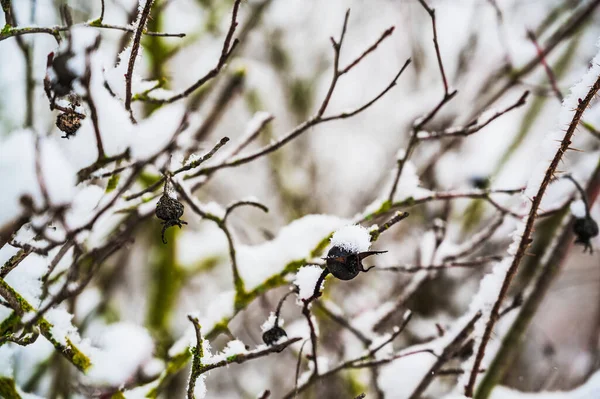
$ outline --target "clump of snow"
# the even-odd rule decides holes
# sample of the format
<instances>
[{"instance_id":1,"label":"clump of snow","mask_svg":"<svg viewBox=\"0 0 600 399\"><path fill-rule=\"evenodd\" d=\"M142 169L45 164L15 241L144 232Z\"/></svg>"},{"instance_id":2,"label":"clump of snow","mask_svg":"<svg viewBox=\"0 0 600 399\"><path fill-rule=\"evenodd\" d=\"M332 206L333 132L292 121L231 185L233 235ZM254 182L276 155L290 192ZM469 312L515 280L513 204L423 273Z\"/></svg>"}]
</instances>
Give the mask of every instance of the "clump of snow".
<instances>
[{"instance_id":1,"label":"clump of snow","mask_svg":"<svg viewBox=\"0 0 600 399\"><path fill-rule=\"evenodd\" d=\"M205 379L206 381L206 376L207 375L203 374L197 377L194 388L194 397L197 399L204 399L207 393L207 389Z\"/></svg>"},{"instance_id":2,"label":"clump of snow","mask_svg":"<svg viewBox=\"0 0 600 399\"><path fill-rule=\"evenodd\" d=\"M412 162L406 161L403 167L402 174L398 182L394 199L394 201L401 201L410 197L416 197L420 195L426 195L432 191L430 191L419 187L420 182L416 168Z\"/></svg>"},{"instance_id":3,"label":"clump of snow","mask_svg":"<svg viewBox=\"0 0 600 399\"><path fill-rule=\"evenodd\" d=\"M213 364L218 362L223 361L232 356L237 355L248 353L245 345L242 341L238 340L233 340L228 342L227 346L223 350L221 353L210 356L204 356L202 360L203 364Z\"/></svg>"},{"instance_id":4,"label":"clump of snow","mask_svg":"<svg viewBox=\"0 0 600 399\"><path fill-rule=\"evenodd\" d=\"M235 300L235 291L231 290L222 293L217 296L206 306L200 311L196 312L199 323L202 329L202 334L208 334L218 322L232 318L235 312L234 306ZM168 353L171 358L185 352L192 346L196 346L196 337L194 328L190 325L181 338L172 345ZM205 357L207 353L207 347L205 343L204 347Z\"/></svg>"},{"instance_id":5,"label":"clump of snow","mask_svg":"<svg viewBox=\"0 0 600 399\"><path fill-rule=\"evenodd\" d=\"M6 276L5 281L17 292L34 307L39 306L39 299L42 292L42 286L41 279L48 269L48 261L40 255L32 253L24 259L21 263Z\"/></svg>"},{"instance_id":6,"label":"clump of snow","mask_svg":"<svg viewBox=\"0 0 600 399\"><path fill-rule=\"evenodd\" d=\"M132 377L145 362L151 359L154 348L153 340L147 330L137 325L126 322L119 322L96 330L92 341L98 348L93 348L92 355L93 364L86 376L88 383L102 385L119 386Z\"/></svg>"},{"instance_id":7,"label":"clump of snow","mask_svg":"<svg viewBox=\"0 0 600 399\"><path fill-rule=\"evenodd\" d=\"M46 312L45 318L52 326L50 332L56 341L63 345L67 346L67 337L71 342L75 343L80 341L79 333L72 323L73 315L66 310L60 307L55 307Z\"/></svg>"},{"instance_id":8,"label":"clump of snow","mask_svg":"<svg viewBox=\"0 0 600 399\"><path fill-rule=\"evenodd\" d=\"M4 377L13 378L13 361L14 347L11 345L4 344L6 345L0 346L0 377Z\"/></svg>"},{"instance_id":9,"label":"clump of snow","mask_svg":"<svg viewBox=\"0 0 600 399\"><path fill-rule=\"evenodd\" d=\"M261 331L265 332L273 328L275 324L276 318L275 312L271 312L269 316L265 322L261 325ZM283 326L283 319L279 318L279 326Z\"/></svg>"},{"instance_id":10,"label":"clump of snow","mask_svg":"<svg viewBox=\"0 0 600 399\"><path fill-rule=\"evenodd\" d=\"M221 219L223 219L225 215L226 210L219 204L216 202L212 201L205 204L203 204L202 210L215 216Z\"/></svg>"},{"instance_id":11,"label":"clump of snow","mask_svg":"<svg viewBox=\"0 0 600 399\"><path fill-rule=\"evenodd\" d=\"M132 159L143 160L151 157L158 153L166 147L173 137L182 121L185 111L185 105L181 102L163 106L133 128L130 146Z\"/></svg>"},{"instance_id":12,"label":"clump of snow","mask_svg":"<svg viewBox=\"0 0 600 399\"><path fill-rule=\"evenodd\" d=\"M336 230L331 239L331 245L335 247L339 247L352 253L364 252L369 250L371 243L371 236L369 232L365 227L358 225L348 225Z\"/></svg>"},{"instance_id":13,"label":"clump of snow","mask_svg":"<svg viewBox=\"0 0 600 399\"><path fill-rule=\"evenodd\" d=\"M162 373L165 369L165 362L158 358L152 358L143 365L142 370L143 375L149 378L153 378L157 376Z\"/></svg>"},{"instance_id":14,"label":"clump of snow","mask_svg":"<svg viewBox=\"0 0 600 399\"><path fill-rule=\"evenodd\" d=\"M252 290L262 283L268 278L282 271L287 264L312 257L311 253L317 246L324 239L336 229L348 223L346 220L330 215L308 215L294 221L280 230L279 234L272 240L259 245L252 246L238 245L236 249L239 273L245 284L247 290Z\"/></svg>"},{"instance_id":15,"label":"clump of snow","mask_svg":"<svg viewBox=\"0 0 600 399\"><path fill-rule=\"evenodd\" d=\"M158 379L154 381L145 385L140 386L133 389L124 391L123 396L127 399L144 399L148 398L148 394L156 389L159 383Z\"/></svg>"},{"instance_id":16,"label":"clump of snow","mask_svg":"<svg viewBox=\"0 0 600 399\"><path fill-rule=\"evenodd\" d=\"M70 45L72 53L74 54L67 62L67 66L77 77L83 77L86 72L86 50L93 47L99 35L97 29L80 25L71 27L70 43L64 43L60 46L63 47L63 51L67 51L67 46Z\"/></svg>"},{"instance_id":17,"label":"clump of snow","mask_svg":"<svg viewBox=\"0 0 600 399\"><path fill-rule=\"evenodd\" d=\"M313 265L301 267L298 271L293 282L299 289L298 299L306 299L310 298L313 294L315 290L317 282L323 271L323 269L318 266ZM322 289L323 283L321 283L321 287L319 287L319 291Z\"/></svg>"},{"instance_id":18,"label":"clump of snow","mask_svg":"<svg viewBox=\"0 0 600 399\"><path fill-rule=\"evenodd\" d=\"M576 201L571 202L570 207L571 214L577 218L582 218L586 216L586 209L584 201L580 200L576 200Z\"/></svg>"}]
</instances>

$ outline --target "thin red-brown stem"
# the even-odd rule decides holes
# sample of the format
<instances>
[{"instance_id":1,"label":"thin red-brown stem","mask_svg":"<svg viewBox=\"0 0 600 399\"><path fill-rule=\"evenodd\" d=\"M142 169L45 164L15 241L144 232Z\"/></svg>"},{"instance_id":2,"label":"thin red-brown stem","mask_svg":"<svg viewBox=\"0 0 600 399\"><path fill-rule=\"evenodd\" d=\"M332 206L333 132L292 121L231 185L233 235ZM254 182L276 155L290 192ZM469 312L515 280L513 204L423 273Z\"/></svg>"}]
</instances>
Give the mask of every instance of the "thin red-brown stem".
<instances>
[{"instance_id":1,"label":"thin red-brown stem","mask_svg":"<svg viewBox=\"0 0 600 399\"><path fill-rule=\"evenodd\" d=\"M535 35L533 31L527 29L527 36L534 46L538 55L540 62L543 66L550 82L552 89L556 96L558 100L562 103L564 98L559 88L554 74L552 70L549 66L546 60L545 56L544 51L539 44Z\"/></svg>"}]
</instances>

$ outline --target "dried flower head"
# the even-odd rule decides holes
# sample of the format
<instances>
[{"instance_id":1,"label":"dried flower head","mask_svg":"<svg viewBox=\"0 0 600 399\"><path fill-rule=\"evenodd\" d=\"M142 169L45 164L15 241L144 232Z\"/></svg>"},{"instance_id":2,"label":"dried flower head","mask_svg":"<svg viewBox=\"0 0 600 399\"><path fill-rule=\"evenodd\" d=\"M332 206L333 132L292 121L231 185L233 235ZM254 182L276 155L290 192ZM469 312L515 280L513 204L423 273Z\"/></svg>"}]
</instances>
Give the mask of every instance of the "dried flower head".
<instances>
[{"instance_id":1,"label":"dried flower head","mask_svg":"<svg viewBox=\"0 0 600 399\"><path fill-rule=\"evenodd\" d=\"M284 329L276 325L270 329L264 332L262 336L263 342L267 345L271 346L275 344L282 338L287 337L287 334Z\"/></svg>"},{"instance_id":2,"label":"dried flower head","mask_svg":"<svg viewBox=\"0 0 600 399\"><path fill-rule=\"evenodd\" d=\"M59 113L56 120L56 125L65 135L61 138L69 138L72 136L74 136L81 126L81 118L77 114L73 113Z\"/></svg>"},{"instance_id":3,"label":"dried flower head","mask_svg":"<svg viewBox=\"0 0 600 399\"><path fill-rule=\"evenodd\" d=\"M183 224L188 224L179 218L183 215L184 209L183 203L179 202L172 190L168 185L168 180L165 184L165 188L163 194L157 204L155 211L155 215L162 220L163 226L161 234L162 243L166 244L167 242L165 238L165 232L169 227L176 226L182 227Z\"/></svg>"}]
</instances>

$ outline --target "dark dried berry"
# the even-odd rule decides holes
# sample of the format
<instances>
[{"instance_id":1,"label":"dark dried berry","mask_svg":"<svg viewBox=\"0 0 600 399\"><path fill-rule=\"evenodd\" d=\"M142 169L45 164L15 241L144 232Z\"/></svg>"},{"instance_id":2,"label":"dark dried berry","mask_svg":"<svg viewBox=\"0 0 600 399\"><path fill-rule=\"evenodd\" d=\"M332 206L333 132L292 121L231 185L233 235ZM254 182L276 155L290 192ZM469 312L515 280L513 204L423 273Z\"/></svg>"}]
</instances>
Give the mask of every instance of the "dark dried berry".
<instances>
[{"instance_id":1,"label":"dark dried berry","mask_svg":"<svg viewBox=\"0 0 600 399\"><path fill-rule=\"evenodd\" d=\"M263 342L268 345L271 346L277 343L281 338L286 337L287 337L287 335L284 329L278 326L273 326L272 328L264 332L262 336Z\"/></svg>"},{"instance_id":2,"label":"dark dried berry","mask_svg":"<svg viewBox=\"0 0 600 399\"><path fill-rule=\"evenodd\" d=\"M56 120L56 125L65 135L61 138L69 138L72 136L74 136L81 126L81 118L77 114L73 113L59 113Z\"/></svg>"},{"instance_id":3,"label":"dark dried berry","mask_svg":"<svg viewBox=\"0 0 600 399\"><path fill-rule=\"evenodd\" d=\"M366 272L371 269L363 269L362 260L367 257L376 254L384 253L388 251L369 251L357 253L352 252L344 248L338 246L334 246L329 251L325 258L328 271L337 278L343 280L350 280L357 276L361 272Z\"/></svg>"},{"instance_id":4,"label":"dark dried berry","mask_svg":"<svg viewBox=\"0 0 600 399\"><path fill-rule=\"evenodd\" d=\"M471 177L470 181L473 186L474 187L478 189L486 189L490 187L490 181L489 177L481 176L473 176L475 177Z\"/></svg>"},{"instance_id":5,"label":"dark dried berry","mask_svg":"<svg viewBox=\"0 0 600 399\"><path fill-rule=\"evenodd\" d=\"M161 234L162 241L165 245L167 242L164 236L165 232L169 227L176 226L182 227L182 224L188 224L180 219L184 211L184 206L177 199L170 196L168 193L164 193L157 204L155 211L156 216L163 221L163 228Z\"/></svg>"},{"instance_id":6,"label":"dark dried berry","mask_svg":"<svg viewBox=\"0 0 600 399\"><path fill-rule=\"evenodd\" d=\"M599 229L598 224L589 216L582 218L576 218L573 229L576 236L575 244L584 245L584 252L588 251L593 254L593 249L591 243L591 239L599 234Z\"/></svg>"},{"instance_id":7,"label":"dark dried berry","mask_svg":"<svg viewBox=\"0 0 600 399\"><path fill-rule=\"evenodd\" d=\"M158 203L156 207L155 213L158 218L164 221L175 220L179 219L183 214L184 210L184 206L177 199L172 197L167 194L163 194Z\"/></svg>"}]
</instances>

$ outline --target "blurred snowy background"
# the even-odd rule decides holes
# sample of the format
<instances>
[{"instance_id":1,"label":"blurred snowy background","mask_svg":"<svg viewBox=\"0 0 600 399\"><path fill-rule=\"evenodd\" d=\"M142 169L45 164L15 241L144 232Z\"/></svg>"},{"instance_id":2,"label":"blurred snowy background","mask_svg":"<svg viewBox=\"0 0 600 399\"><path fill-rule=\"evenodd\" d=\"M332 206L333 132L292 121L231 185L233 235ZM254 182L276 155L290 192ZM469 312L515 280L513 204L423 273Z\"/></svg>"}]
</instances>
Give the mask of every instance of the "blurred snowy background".
<instances>
[{"instance_id":1,"label":"blurred snowy background","mask_svg":"<svg viewBox=\"0 0 600 399\"><path fill-rule=\"evenodd\" d=\"M186 397L191 356L187 348L197 343L187 314L197 315L216 362L262 345L261 326L290 287L299 267L311 262L323 265L324 242L334 230L359 221L366 227L387 221L398 209L411 215L382 234L372 248L389 252L364 261L378 267L348 282L327 278L322 298L311 306L318 329L320 374L385 341L408 309L413 314L404 331L373 357L383 359L408 348L443 348L467 315L482 279L507 252L515 226L528 209L520 193L544 155L539 146L559 126L560 94L565 96L589 69L600 37L600 0L428 0L435 12L439 49L450 91L458 90L423 127L412 145L413 127L440 104L445 92L432 39L432 20L418 0L242 0L237 17L239 43L216 77L182 99L165 104L158 102L191 86L217 65L231 21L233 0L155 0L145 28L152 32L185 33L185 37L143 36L132 79L132 118L126 108L126 78L134 34L98 26L106 23L135 30L143 8L136 0L2 0L0 55L0 335L0 396L56 398L107 397ZM550 185L539 210L551 213L538 221L530 246L504 305L515 305L496 326L482 367L488 369L532 288L552 269L557 272L528 319L502 372L493 371L501 384L525 392L572 390L588 381L582 389L555 398L600 398L600 329L600 238L592 238L593 255L574 245L569 218L586 214L573 182L560 178ZM313 381L309 327L293 294L283 305L281 315L288 338L302 337L281 352L210 371L197 380L196 397L218 398L255 398L268 389L272 398L293 397L298 358L300 384L311 382L297 397L314 398L352 398L364 392L367 398L437 398L464 390L456 380L474 349L468 338L419 396L413 393L437 359L429 353L408 356L377 366L345 369ZM347 8L351 10L341 52L340 70L358 57L392 25L396 30L338 81L324 116L333 115L362 106L386 89L407 59L413 60L391 88L369 108L352 117L315 124L278 149L250 162L183 179L206 166L217 166L267 147L316 115L331 84L334 54L330 37L339 39ZM570 173L588 192L592 219L600 220L600 150L600 104L592 101L556 174ZM161 172L174 171L205 155L225 136L231 139L211 160L174 177L187 225L167 229L167 244L161 243L161 225L153 211L162 192ZM62 111L52 110L44 88L49 53L70 52L76 97L56 100ZM16 28L66 26L60 5L69 5L74 26L70 38L61 30L62 44L50 33L13 34ZM67 140L55 124L63 110L84 114L79 130ZM475 126L510 108L472 135L425 139L456 126ZM223 222L227 205L250 198L269 208L239 207ZM498 387L490 396L496 399L529 397ZM233 239L239 279L233 280L229 238ZM442 267L405 272L378 269L396 266L415 269L437 265ZM403 167L397 188L390 196L399 158ZM232 152L256 130L258 134L237 154ZM34 343L8 343L43 333ZM15 305L12 289L31 306ZM472 262L475 266L454 268L452 261ZM208 217L200 217L189 203L195 203ZM508 194L488 194L496 190L517 190ZM526 90L530 92L524 104L517 103ZM132 199L149 186L155 190ZM547 49L542 61L537 50Z\"/></svg>"}]
</instances>

